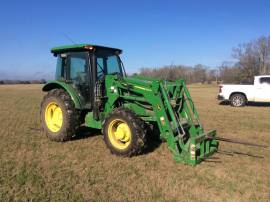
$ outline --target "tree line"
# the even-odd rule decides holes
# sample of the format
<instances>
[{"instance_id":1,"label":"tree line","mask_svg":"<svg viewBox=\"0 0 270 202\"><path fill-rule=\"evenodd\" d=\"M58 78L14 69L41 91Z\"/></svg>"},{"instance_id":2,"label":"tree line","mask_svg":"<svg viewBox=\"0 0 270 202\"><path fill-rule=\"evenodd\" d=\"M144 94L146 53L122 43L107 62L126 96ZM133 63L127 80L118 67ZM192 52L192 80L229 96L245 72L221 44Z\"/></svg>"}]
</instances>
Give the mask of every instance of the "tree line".
<instances>
[{"instance_id":1,"label":"tree line","mask_svg":"<svg viewBox=\"0 0 270 202\"><path fill-rule=\"evenodd\" d=\"M259 75L270 74L270 37L262 36L257 39L251 41L247 43L240 44L235 48L232 49L232 56L234 60L233 62L224 61L219 67L215 68L211 68L201 64L195 65L194 67L181 65L175 65L165 66L157 68L141 68L138 74L144 76L148 76L163 79L171 80L173 81L180 78L185 79L187 83L206 83L216 82L231 83L252 83L254 76Z\"/></svg>"},{"instance_id":2,"label":"tree line","mask_svg":"<svg viewBox=\"0 0 270 202\"><path fill-rule=\"evenodd\" d=\"M42 79L38 80L0 80L0 85L11 84L45 84L46 82L46 80L45 79Z\"/></svg>"},{"instance_id":3,"label":"tree line","mask_svg":"<svg viewBox=\"0 0 270 202\"><path fill-rule=\"evenodd\" d=\"M197 82L203 83L207 82L210 83L213 81L217 81L218 77L218 73L217 69L211 69L203 65L199 64L193 67L189 66L179 65L175 65L165 66L157 68L141 68L139 71L139 75L163 79L173 81L177 79L184 79L188 83L199 83Z\"/></svg>"}]
</instances>

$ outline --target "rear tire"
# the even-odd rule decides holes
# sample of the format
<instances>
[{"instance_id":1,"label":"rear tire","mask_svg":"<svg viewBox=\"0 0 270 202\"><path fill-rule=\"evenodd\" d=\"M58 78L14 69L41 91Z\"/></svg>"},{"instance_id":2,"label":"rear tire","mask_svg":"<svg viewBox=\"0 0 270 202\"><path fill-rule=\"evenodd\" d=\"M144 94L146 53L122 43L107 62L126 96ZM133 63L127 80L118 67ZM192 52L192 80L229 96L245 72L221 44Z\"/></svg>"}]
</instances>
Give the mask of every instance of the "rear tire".
<instances>
[{"instance_id":1,"label":"rear tire","mask_svg":"<svg viewBox=\"0 0 270 202\"><path fill-rule=\"evenodd\" d=\"M232 95L231 94L230 101L231 106L236 107L241 107L245 106L246 102L247 102L246 97L242 94L237 93Z\"/></svg>"},{"instance_id":2,"label":"rear tire","mask_svg":"<svg viewBox=\"0 0 270 202\"><path fill-rule=\"evenodd\" d=\"M146 130L145 123L132 111L128 109L122 108L118 108L111 112L108 116L103 123L103 127L102 132L104 136L104 140L108 148L110 149L111 153L121 156L125 156L129 157L140 154L143 152L146 147Z\"/></svg>"},{"instance_id":3,"label":"rear tire","mask_svg":"<svg viewBox=\"0 0 270 202\"><path fill-rule=\"evenodd\" d=\"M47 136L50 140L59 142L66 141L72 138L75 134L76 129L79 127L79 114L75 107L74 103L68 93L62 89L54 89L50 91L45 95L41 104L40 112L42 127Z\"/></svg>"}]
</instances>

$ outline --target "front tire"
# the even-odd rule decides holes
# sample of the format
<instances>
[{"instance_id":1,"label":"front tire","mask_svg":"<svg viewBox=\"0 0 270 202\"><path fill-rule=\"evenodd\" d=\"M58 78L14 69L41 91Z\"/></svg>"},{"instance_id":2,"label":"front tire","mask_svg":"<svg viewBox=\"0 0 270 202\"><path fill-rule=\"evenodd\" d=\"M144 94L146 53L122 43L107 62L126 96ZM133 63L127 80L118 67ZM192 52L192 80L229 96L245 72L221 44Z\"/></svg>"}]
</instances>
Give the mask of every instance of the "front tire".
<instances>
[{"instance_id":1,"label":"front tire","mask_svg":"<svg viewBox=\"0 0 270 202\"><path fill-rule=\"evenodd\" d=\"M75 132L79 125L79 116L78 112L75 108L74 103L68 93L62 89L54 89L50 91L45 95L43 100L41 104L41 108L40 112L42 127L47 136L50 140L59 142L66 141L72 138L75 134Z\"/></svg>"},{"instance_id":2,"label":"front tire","mask_svg":"<svg viewBox=\"0 0 270 202\"><path fill-rule=\"evenodd\" d=\"M103 125L102 133L104 134L104 140L108 148L110 149L111 153L121 156L125 156L130 157L142 153L146 147L146 128L144 122L132 111L128 109L122 108L116 108L113 112L109 114L105 121Z\"/></svg>"},{"instance_id":3,"label":"front tire","mask_svg":"<svg viewBox=\"0 0 270 202\"><path fill-rule=\"evenodd\" d=\"M230 98L230 100L231 106L236 107L241 107L245 106L246 102L246 98L243 94L235 93L237 94L233 94Z\"/></svg>"}]
</instances>

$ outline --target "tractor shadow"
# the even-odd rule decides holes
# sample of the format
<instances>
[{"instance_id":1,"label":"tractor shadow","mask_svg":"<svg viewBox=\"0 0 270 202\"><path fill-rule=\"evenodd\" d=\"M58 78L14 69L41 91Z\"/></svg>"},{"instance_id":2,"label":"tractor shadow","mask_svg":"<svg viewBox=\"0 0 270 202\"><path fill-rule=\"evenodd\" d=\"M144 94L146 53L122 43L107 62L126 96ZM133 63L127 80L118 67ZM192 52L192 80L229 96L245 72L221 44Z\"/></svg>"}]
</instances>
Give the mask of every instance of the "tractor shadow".
<instances>
[{"instance_id":1,"label":"tractor shadow","mask_svg":"<svg viewBox=\"0 0 270 202\"><path fill-rule=\"evenodd\" d=\"M71 139L71 141L75 141L88 138L96 136L101 135L101 131L97 129L90 128L88 127L83 126L79 127L76 131L75 134Z\"/></svg>"},{"instance_id":2,"label":"tractor shadow","mask_svg":"<svg viewBox=\"0 0 270 202\"><path fill-rule=\"evenodd\" d=\"M145 149L143 154L147 154L152 152L159 147L162 143L163 142L165 142L160 139L160 134L158 130L154 130L148 129L147 134L147 147Z\"/></svg>"},{"instance_id":3,"label":"tractor shadow","mask_svg":"<svg viewBox=\"0 0 270 202\"><path fill-rule=\"evenodd\" d=\"M152 152L156 149L162 144L162 140L161 140L157 138L149 137L147 141L147 147L145 149L143 154L147 154Z\"/></svg>"}]
</instances>

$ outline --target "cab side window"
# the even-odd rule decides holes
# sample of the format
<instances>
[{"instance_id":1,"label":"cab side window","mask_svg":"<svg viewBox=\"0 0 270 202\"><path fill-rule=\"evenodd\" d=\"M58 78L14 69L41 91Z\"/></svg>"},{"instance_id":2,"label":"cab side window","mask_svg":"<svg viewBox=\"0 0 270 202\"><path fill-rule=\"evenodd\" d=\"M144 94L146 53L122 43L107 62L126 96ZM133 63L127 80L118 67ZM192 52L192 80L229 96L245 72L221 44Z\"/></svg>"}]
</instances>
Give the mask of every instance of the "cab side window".
<instances>
[{"instance_id":1,"label":"cab side window","mask_svg":"<svg viewBox=\"0 0 270 202\"><path fill-rule=\"evenodd\" d=\"M88 66L88 56L86 52L77 52L75 53L70 53L68 57L68 66L69 72L68 70L69 75L68 76L68 80L70 80L77 84L83 84L88 83L89 79Z\"/></svg>"},{"instance_id":2,"label":"cab side window","mask_svg":"<svg viewBox=\"0 0 270 202\"><path fill-rule=\"evenodd\" d=\"M89 84L90 84L89 62L89 57L87 52L72 52L68 54L67 59L67 80L77 92L82 101L85 105L87 108L91 107L91 93Z\"/></svg>"},{"instance_id":3,"label":"cab side window","mask_svg":"<svg viewBox=\"0 0 270 202\"><path fill-rule=\"evenodd\" d=\"M64 80L65 78L65 73L66 75L65 68L65 58L62 57L61 54L58 54L57 59L57 63L55 75L55 79L58 80Z\"/></svg>"}]
</instances>

